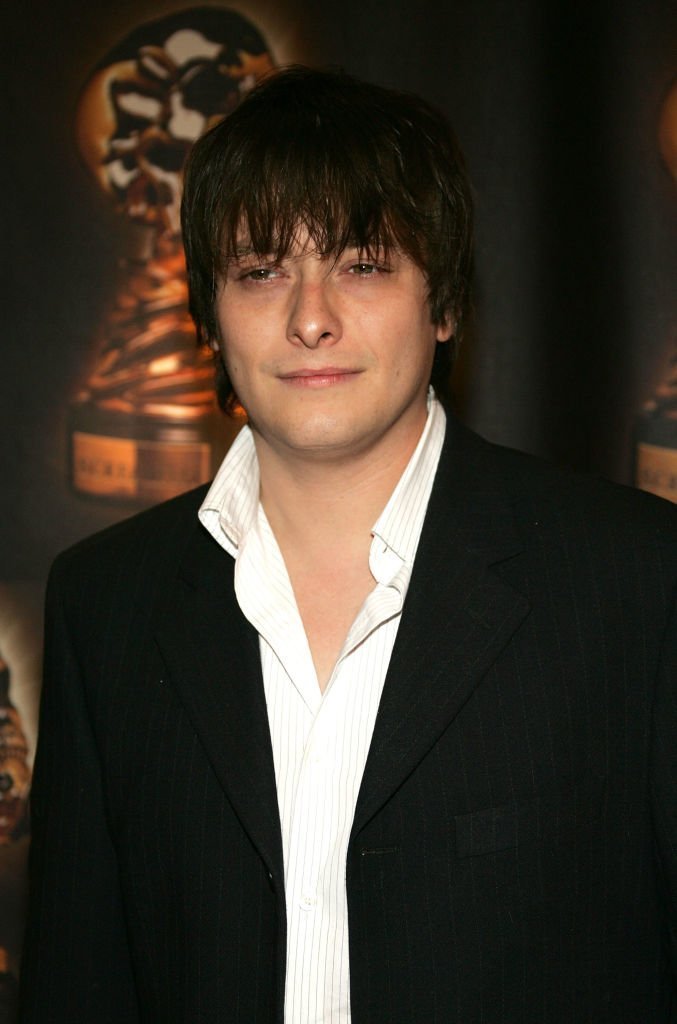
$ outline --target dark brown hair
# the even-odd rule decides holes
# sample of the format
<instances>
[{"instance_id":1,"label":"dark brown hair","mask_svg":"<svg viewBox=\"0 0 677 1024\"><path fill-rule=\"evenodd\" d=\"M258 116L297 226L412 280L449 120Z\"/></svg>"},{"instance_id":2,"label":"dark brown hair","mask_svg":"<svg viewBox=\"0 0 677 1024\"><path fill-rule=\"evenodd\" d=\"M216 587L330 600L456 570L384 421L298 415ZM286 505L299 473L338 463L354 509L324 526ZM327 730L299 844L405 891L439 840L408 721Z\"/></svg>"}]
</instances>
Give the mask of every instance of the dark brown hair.
<instances>
[{"instance_id":1,"label":"dark brown hair","mask_svg":"<svg viewBox=\"0 0 677 1024\"><path fill-rule=\"evenodd\" d=\"M306 228L319 253L331 255L353 245L373 255L398 247L418 265L426 277L432 323L454 322L454 342L459 342L468 310L472 259L472 201L462 155L447 120L423 99L357 80L344 73L293 66L269 76L249 93L237 109L194 144L186 169L182 210L182 229L187 261L191 311L202 343L218 338L215 310L216 289L237 249L244 224L248 243L257 255L283 259L291 249L300 225ZM445 396L455 345L438 343L431 382L441 396ZM231 409L235 399L222 360L218 357L217 393L223 409Z\"/></svg>"}]
</instances>

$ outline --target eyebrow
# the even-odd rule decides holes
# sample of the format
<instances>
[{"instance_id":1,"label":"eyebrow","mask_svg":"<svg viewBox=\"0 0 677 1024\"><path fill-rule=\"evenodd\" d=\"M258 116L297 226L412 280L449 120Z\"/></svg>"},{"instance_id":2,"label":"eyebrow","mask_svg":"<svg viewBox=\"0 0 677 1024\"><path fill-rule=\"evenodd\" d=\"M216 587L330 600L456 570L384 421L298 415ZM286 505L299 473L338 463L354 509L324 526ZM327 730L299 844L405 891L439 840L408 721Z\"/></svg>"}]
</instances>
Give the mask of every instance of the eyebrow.
<instances>
[{"instance_id":1,"label":"eyebrow","mask_svg":"<svg viewBox=\"0 0 677 1024\"><path fill-rule=\"evenodd\" d=\"M333 257L337 259L345 252L354 251L371 259L386 257L396 246L386 243L382 243L374 245L368 243L360 245L357 239L352 238L347 240L345 245L339 251L323 253L324 258L329 259ZM225 256L225 264L237 263L249 257L254 257L261 260L275 260L279 258L278 248L274 240L269 252L259 252L249 239L244 238L237 241L234 252Z\"/></svg>"},{"instance_id":2,"label":"eyebrow","mask_svg":"<svg viewBox=\"0 0 677 1024\"><path fill-rule=\"evenodd\" d=\"M255 250L252 244L248 242L238 242L234 252L232 253L231 258L238 259L250 255L255 254Z\"/></svg>"},{"instance_id":3,"label":"eyebrow","mask_svg":"<svg viewBox=\"0 0 677 1024\"><path fill-rule=\"evenodd\" d=\"M249 259L254 259L258 261L268 261L275 258L274 254L264 254L257 252L253 246L249 245L238 245L234 252L225 254L223 256L222 268L227 271L228 267L235 266Z\"/></svg>"}]
</instances>

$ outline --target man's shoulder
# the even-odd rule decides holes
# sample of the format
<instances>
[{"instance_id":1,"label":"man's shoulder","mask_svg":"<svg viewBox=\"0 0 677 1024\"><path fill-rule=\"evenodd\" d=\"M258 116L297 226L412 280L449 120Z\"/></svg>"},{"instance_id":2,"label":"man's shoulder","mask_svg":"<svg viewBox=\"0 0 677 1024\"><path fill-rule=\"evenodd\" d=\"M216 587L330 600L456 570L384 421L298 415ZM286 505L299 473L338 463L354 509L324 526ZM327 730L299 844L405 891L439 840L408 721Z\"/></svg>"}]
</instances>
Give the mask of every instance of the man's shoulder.
<instances>
[{"instance_id":1,"label":"man's shoulder","mask_svg":"<svg viewBox=\"0 0 677 1024\"><path fill-rule=\"evenodd\" d=\"M79 578L138 570L144 564L150 573L160 565L175 565L195 532L202 530L197 514L210 485L206 484L131 516L79 541L58 555L52 567L51 576Z\"/></svg>"},{"instance_id":2,"label":"man's shoulder","mask_svg":"<svg viewBox=\"0 0 677 1024\"><path fill-rule=\"evenodd\" d=\"M524 453L511 452L509 456L511 463L511 477L518 485L533 486L537 493L549 498L558 509L561 516L582 516L592 525L596 524L603 529L615 529L635 531L663 532L677 541L677 507L669 501L634 487L612 481L594 472L584 472L562 467Z\"/></svg>"},{"instance_id":3,"label":"man's shoulder","mask_svg":"<svg viewBox=\"0 0 677 1024\"><path fill-rule=\"evenodd\" d=\"M624 539L636 546L644 541L677 544L677 506L666 500L633 487L613 482L596 473L576 471L553 463L537 456L491 442L462 427L461 447L475 464L474 472L479 476L492 479L496 493L500 492L507 497L517 521L526 520L540 525L555 524L566 533L574 534L582 528L590 536L615 536L619 543Z\"/></svg>"}]
</instances>

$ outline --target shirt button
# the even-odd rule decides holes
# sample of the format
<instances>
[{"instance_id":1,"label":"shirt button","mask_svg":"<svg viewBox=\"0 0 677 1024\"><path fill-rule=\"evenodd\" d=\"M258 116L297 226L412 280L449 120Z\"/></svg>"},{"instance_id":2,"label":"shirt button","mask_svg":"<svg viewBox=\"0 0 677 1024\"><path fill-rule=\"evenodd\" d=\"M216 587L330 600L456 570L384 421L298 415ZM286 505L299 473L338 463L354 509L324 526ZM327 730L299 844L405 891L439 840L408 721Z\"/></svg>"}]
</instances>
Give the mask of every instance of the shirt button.
<instances>
[{"instance_id":1,"label":"shirt button","mask_svg":"<svg viewBox=\"0 0 677 1024\"><path fill-rule=\"evenodd\" d=\"M307 911L311 910L315 907L316 903L316 896L309 894L303 894L299 902L300 909Z\"/></svg>"}]
</instances>

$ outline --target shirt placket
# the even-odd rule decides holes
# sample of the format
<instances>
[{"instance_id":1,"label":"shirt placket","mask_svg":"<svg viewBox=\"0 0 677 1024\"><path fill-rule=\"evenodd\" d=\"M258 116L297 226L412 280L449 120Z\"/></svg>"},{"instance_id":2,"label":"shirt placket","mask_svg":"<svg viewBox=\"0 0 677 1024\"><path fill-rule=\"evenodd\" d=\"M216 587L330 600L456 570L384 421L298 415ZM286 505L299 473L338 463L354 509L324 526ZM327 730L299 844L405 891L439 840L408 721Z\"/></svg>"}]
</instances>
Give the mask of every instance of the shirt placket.
<instances>
[{"instance_id":1,"label":"shirt placket","mask_svg":"<svg viewBox=\"0 0 677 1024\"><path fill-rule=\"evenodd\" d=\"M288 906L301 927L306 927L312 914L318 910L322 894L321 877L335 838L332 833L330 797L332 776L341 768L337 763L335 737L327 727L332 713L328 705L336 702L327 696L322 701L307 737L298 777L289 841L289 864L291 869L288 880Z\"/></svg>"}]
</instances>

